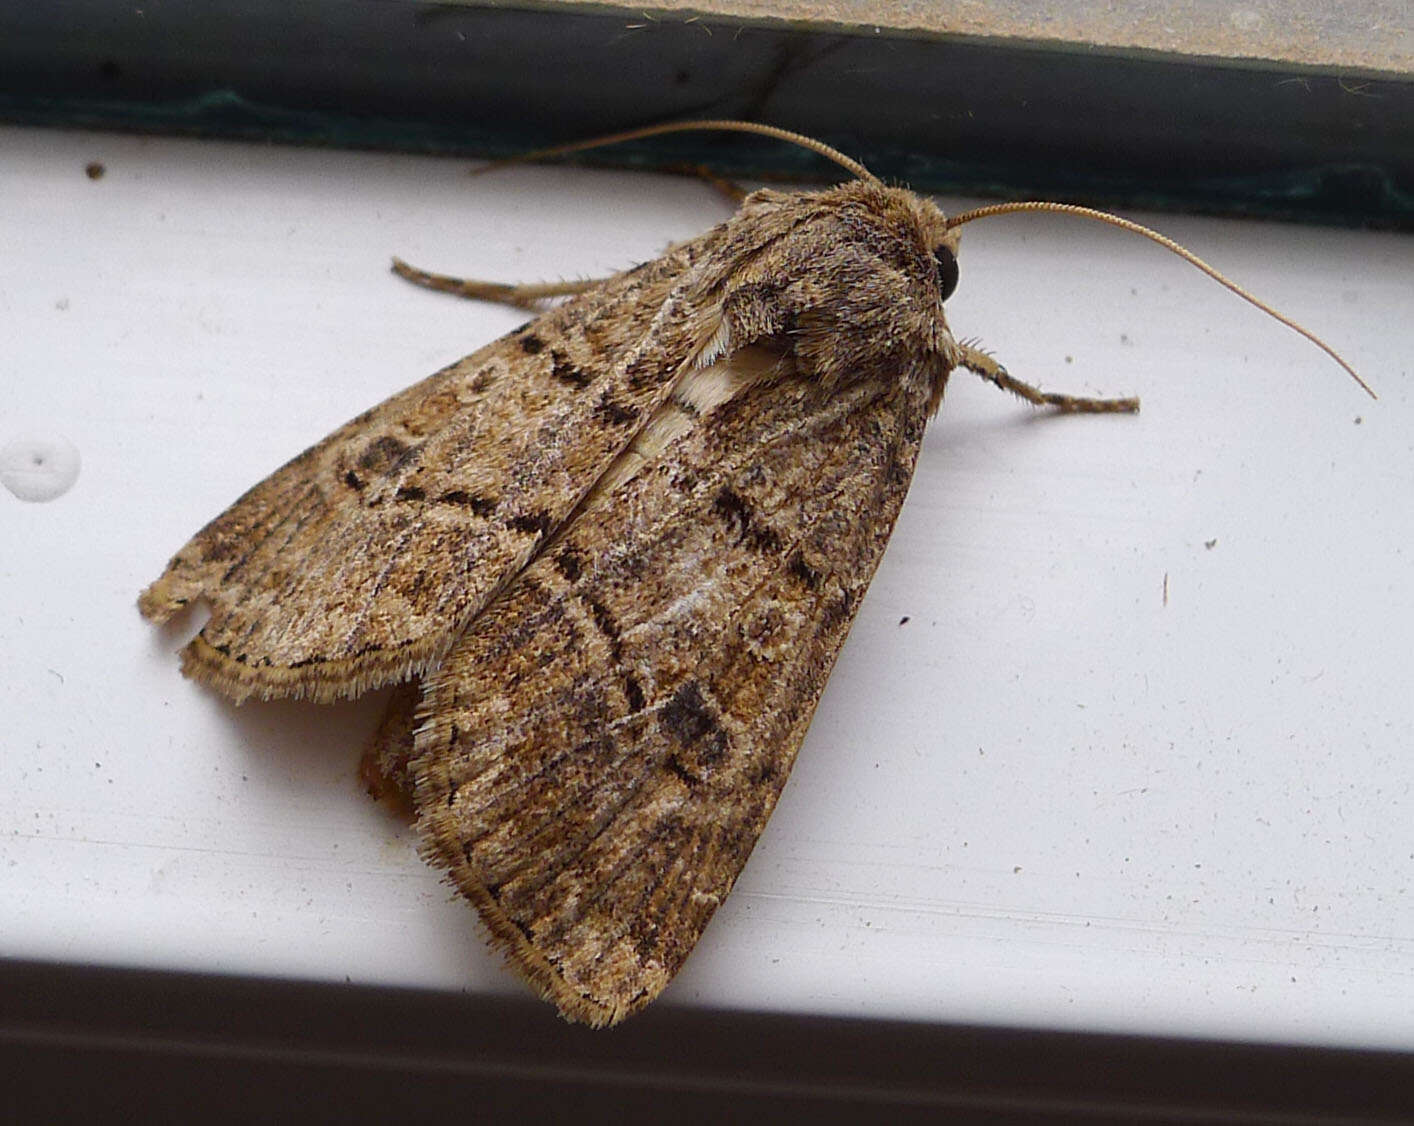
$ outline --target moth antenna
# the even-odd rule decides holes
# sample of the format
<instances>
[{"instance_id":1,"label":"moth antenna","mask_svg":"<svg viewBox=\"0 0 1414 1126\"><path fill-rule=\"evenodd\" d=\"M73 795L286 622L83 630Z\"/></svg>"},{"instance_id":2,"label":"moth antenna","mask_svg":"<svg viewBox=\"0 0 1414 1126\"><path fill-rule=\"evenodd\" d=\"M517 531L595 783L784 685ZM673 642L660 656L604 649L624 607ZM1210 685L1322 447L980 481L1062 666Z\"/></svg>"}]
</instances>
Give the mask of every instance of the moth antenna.
<instances>
[{"instance_id":1,"label":"moth antenna","mask_svg":"<svg viewBox=\"0 0 1414 1126\"><path fill-rule=\"evenodd\" d=\"M798 145L837 164L859 179L878 182L878 178L860 163L824 143L799 133L762 123L724 119L709 119L658 124L581 141L539 149L505 160L492 162L475 170L482 173L509 164L564 155L628 141L670 133L694 131L724 131L756 134Z\"/></svg>"},{"instance_id":2,"label":"moth antenna","mask_svg":"<svg viewBox=\"0 0 1414 1126\"><path fill-rule=\"evenodd\" d=\"M1110 213L1077 205L1040 201L1018 201L984 206L954 215L945 222L949 229L977 219L1015 212L1054 212L1072 215L1108 224L1143 236L1157 243L1191 264L1235 294L1308 340L1339 364L1373 400L1379 397L1344 358L1312 332L1255 296L1174 240L1140 224Z\"/></svg>"}]
</instances>

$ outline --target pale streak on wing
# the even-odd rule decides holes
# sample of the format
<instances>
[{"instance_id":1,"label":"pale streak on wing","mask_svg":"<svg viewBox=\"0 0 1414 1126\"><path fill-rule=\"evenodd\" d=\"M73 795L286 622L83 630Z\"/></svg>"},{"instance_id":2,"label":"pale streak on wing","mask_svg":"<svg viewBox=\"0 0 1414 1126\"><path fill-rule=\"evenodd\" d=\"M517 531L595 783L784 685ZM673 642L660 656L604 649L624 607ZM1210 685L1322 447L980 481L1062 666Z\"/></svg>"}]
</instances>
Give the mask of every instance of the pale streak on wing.
<instances>
[{"instance_id":1,"label":"pale streak on wing","mask_svg":"<svg viewBox=\"0 0 1414 1126\"><path fill-rule=\"evenodd\" d=\"M775 803L855 610L880 557L910 479L928 407L928 379L904 371L895 383L858 383L825 396L799 379L752 382L705 425L690 428L611 492L597 495L552 545L474 623L427 684L412 767L425 854L471 900L518 970L573 1020L611 1024L648 1003L677 971L735 880Z\"/></svg>"},{"instance_id":2,"label":"pale streak on wing","mask_svg":"<svg viewBox=\"0 0 1414 1126\"><path fill-rule=\"evenodd\" d=\"M752 345L720 358L705 367L693 367L683 374L669 398L656 409L645 426L605 472L581 504L581 510L587 510L636 474L647 464L659 456L669 444L686 434L698 420L756 383L785 377L793 372L793 364L776 349L763 345Z\"/></svg>"}]
</instances>

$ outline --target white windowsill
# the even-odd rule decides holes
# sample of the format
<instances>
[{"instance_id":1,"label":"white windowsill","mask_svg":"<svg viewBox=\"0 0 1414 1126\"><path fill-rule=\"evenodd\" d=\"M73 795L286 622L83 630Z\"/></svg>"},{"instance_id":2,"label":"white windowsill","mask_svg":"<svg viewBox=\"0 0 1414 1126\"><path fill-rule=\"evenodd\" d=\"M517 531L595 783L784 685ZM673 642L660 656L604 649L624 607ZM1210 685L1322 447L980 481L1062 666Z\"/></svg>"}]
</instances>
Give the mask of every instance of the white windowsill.
<instances>
[{"instance_id":1,"label":"white windowsill","mask_svg":"<svg viewBox=\"0 0 1414 1126\"><path fill-rule=\"evenodd\" d=\"M1414 693L1410 693L1414 248L1408 236L1139 214L1342 349L1382 395L1372 403L1321 353L1146 241L1072 219L1018 216L968 227L950 321L957 336L981 339L1020 377L1062 391L1143 396L1139 417L1046 419L960 373L930 431L909 501L773 820L734 893L661 1003L1406 1048L1414 1046ZM0 128L0 337L4 338L0 438L65 436L82 454L82 475L60 500L28 505L0 492L0 903L0 956L498 991L518 989L465 906L416 856L411 833L363 796L353 772L377 704L231 706L180 677L174 652L196 624L157 631L140 620L133 599L187 537L247 487L350 416L510 329L524 317L408 287L386 271L391 254L434 270L519 281L596 275L637 262L725 217L722 200L695 181L535 166L468 178L466 161Z\"/></svg>"}]
</instances>

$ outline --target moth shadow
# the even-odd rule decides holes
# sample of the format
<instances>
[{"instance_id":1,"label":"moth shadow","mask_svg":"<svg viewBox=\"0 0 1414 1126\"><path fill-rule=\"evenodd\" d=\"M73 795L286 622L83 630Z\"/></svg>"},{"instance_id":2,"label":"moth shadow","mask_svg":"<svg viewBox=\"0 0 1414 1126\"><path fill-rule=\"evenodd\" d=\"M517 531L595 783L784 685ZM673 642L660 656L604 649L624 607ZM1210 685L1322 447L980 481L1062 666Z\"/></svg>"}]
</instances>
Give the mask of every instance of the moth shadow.
<instances>
[{"instance_id":1,"label":"moth shadow","mask_svg":"<svg viewBox=\"0 0 1414 1126\"><path fill-rule=\"evenodd\" d=\"M302 700L248 701L238 706L222 699L222 708L241 748L253 764L277 762L279 769L297 778L313 774L325 776L331 768L346 769L352 788L357 788L356 774L360 756L371 738L389 698L392 689L380 689L356 699L323 705Z\"/></svg>"},{"instance_id":2,"label":"moth shadow","mask_svg":"<svg viewBox=\"0 0 1414 1126\"><path fill-rule=\"evenodd\" d=\"M217 692L200 685L200 691L219 703L238 733L241 746L261 754L267 747L274 752L324 760L347 754L355 765L387 705L392 688L370 691L354 699L322 704L296 699L263 700L252 699L240 704L233 703ZM147 631L149 652L153 657L169 663L204 626L211 616L205 606L197 603L164 622L153 624Z\"/></svg>"},{"instance_id":3,"label":"moth shadow","mask_svg":"<svg viewBox=\"0 0 1414 1126\"><path fill-rule=\"evenodd\" d=\"M159 622L145 621L144 633L150 650L164 660L168 659L182 648L206 625L210 615L206 607L199 603L185 608L165 621ZM136 615L136 601L133 606Z\"/></svg>"},{"instance_id":4,"label":"moth shadow","mask_svg":"<svg viewBox=\"0 0 1414 1126\"><path fill-rule=\"evenodd\" d=\"M370 691L355 699L322 704L304 700L250 700L238 705L207 686L184 680L182 687L200 697L202 709L229 733L223 739L231 759L239 762L240 773L276 801L296 807L305 802L337 805L340 800L384 823L394 839L413 841L411 808L394 797L374 800L360 776L360 763L394 691L392 687ZM197 602L163 623L148 623L144 632L149 656L170 676L182 649L210 618L205 606Z\"/></svg>"}]
</instances>

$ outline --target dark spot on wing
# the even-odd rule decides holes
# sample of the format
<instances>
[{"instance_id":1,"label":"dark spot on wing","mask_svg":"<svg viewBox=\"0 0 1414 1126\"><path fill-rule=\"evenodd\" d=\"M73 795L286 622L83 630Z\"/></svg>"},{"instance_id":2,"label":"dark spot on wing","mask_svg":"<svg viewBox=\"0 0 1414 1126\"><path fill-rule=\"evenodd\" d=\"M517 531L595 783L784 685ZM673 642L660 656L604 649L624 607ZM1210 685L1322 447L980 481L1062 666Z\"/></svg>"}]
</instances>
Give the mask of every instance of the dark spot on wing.
<instances>
[{"instance_id":1,"label":"dark spot on wing","mask_svg":"<svg viewBox=\"0 0 1414 1126\"><path fill-rule=\"evenodd\" d=\"M601 635L608 641L610 657L616 665L623 662L623 652L620 640L620 630L618 624L605 606L594 597L584 596L583 601L589 610L592 618Z\"/></svg>"},{"instance_id":2,"label":"dark spot on wing","mask_svg":"<svg viewBox=\"0 0 1414 1126\"><path fill-rule=\"evenodd\" d=\"M695 788L703 781L699 776L691 772L677 755L672 755L665 761L665 768L671 773L680 779L690 789Z\"/></svg>"},{"instance_id":3,"label":"dark spot on wing","mask_svg":"<svg viewBox=\"0 0 1414 1126\"><path fill-rule=\"evenodd\" d=\"M641 390L657 383L662 379L663 369L661 365L648 356L640 356L626 366L625 372L630 389Z\"/></svg>"},{"instance_id":4,"label":"dark spot on wing","mask_svg":"<svg viewBox=\"0 0 1414 1126\"><path fill-rule=\"evenodd\" d=\"M768 552L781 550L782 542L780 536L771 527L756 520L747 501L731 488L724 485L714 499L714 509L735 535L738 543L743 543L759 551Z\"/></svg>"},{"instance_id":5,"label":"dark spot on wing","mask_svg":"<svg viewBox=\"0 0 1414 1126\"><path fill-rule=\"evenodd\" d=\"M613 425L622 425L632 422L638 418L639 412L637 408L631 405L622 404L614 400L609 392L604 391L594 409L594 414Z\"/></svg>"},{"instance_id":6,"label":"dark spot on wing","mask_svg":"<svg viewBox=\"0 0 1414 1126\"><path fill-rule=\"evenodd\" d=\"M528 333L520 338L520 345L523 352L530 355L538 354L543 348L544 344L540 337L532 333Z\"/></svg>"},{"instance_id":7,"label":"dark spot on wing","mask_svg":"<svg viewBox=\"0 0 1414 1126\"><path fill-rule=\"evenodd\" d=\"M723 487L714 499L714 509L725 521L730 529L740 538L751 523L750 510L745 500L729 487Z\"/></svg>"},{"instance_id":8,"label":"dark spot on wing","mask_svg":"<svg viewBox=\"0 0 1414 1126\"><path fill-rule=\"evenodd\" d=\"M450 490L436 498L439 503L457 506L466 508L479 517L486 518L491 516L497 508L497 502L493 500L462 490Z\"/></svg>"},{"instance_id":9,"label":"dark spot on wing","mask_svg":"<svg viewBox=\"0 0 1414 1126\"><path fill-rule=\"evenodd\" d=\"M683 749L695 751L699 761L706 764L722 756L726 747L726 733L720 726L716 716L702 697L700 686L696 681L687 681L674 694L660 714L660 724L665 733Z\"/></svg>"},{"instance_id":10,"label":"dark spot on wing","mask_svg":"<svg viewBox=\"0 0 1414 1126\"><path fill-rule=\"evenodd\" d=\"M797 551L791 557L788 563L788 573L800 582L809 590L814 590L818 588L821 578L821 573L806 562L801 553Z\"/></svg>"},{"instance_id":11,"label":"dark spot on wing","mask_svg":"<svg viewBox=\"0 0 1414 1126\"><path fill-rule=\"evenodd\" d=\"M514 530L527 534L544 534L548 532L552 524L550 516L547 512L541 511L539 512L518 514L510 519L509 524Z\"/></svg>"},{"instance_id":12,"label":"dark spot on wing","mask_svg":"<svg viewBox=\"0 0 1414 1126\"><path fill-rule=\"evenodd\" d=\"M635 676L631 673L626 673L624 677L624 689L629 711L632 714L641 711L645 705L645 698L642 688Z\"/></svg>"},{"instance_id":13,"label":"dark spot on wing","mask_svg":"<svg viewBox=\"0 0 1414 1126\"><path fill-rule=\"evenodd\" d=\"M552 350L551 355L552 361L551 376L557 380L577 389L582 389L588 386L593 380L592 375L580 368L569 360L568 356L558 350Z\"/></svg>"},{"instance_id":14,"label":"dark spot on wing","mask_svg":"<svg viewBox=\"0 0 1414 1126\"><path fill-rule=\"evenodd\" d=\"M593 619L602 634L612 642L617 642L620 636L619 627L605 606L594 599L590 598L586 600Z\"/></svg>"},{"instance_id":15,"label":"dark spot on wing","mask_svg":"<svg viewBox=\"0 0 1414 1126\"><path fill-rule=\"evenodd\" d=\"M358 467L376 474L386 472L412 451L407 444L390 435L383 435L371 442L361 455L357 463Z\"/></svg>"},{"instance_id":16,"label":"dark spot on wing","mask_svg":"<svg viewBox=\"0 0 1414 1126\"><path fill-rule=\"evenodd\" d=\"M582 561L578 552L573 547L566 547L554 554L553 561L556 567L565 578L571 582L576 581L582 572Z\"/></svg>"}]
</instances>

